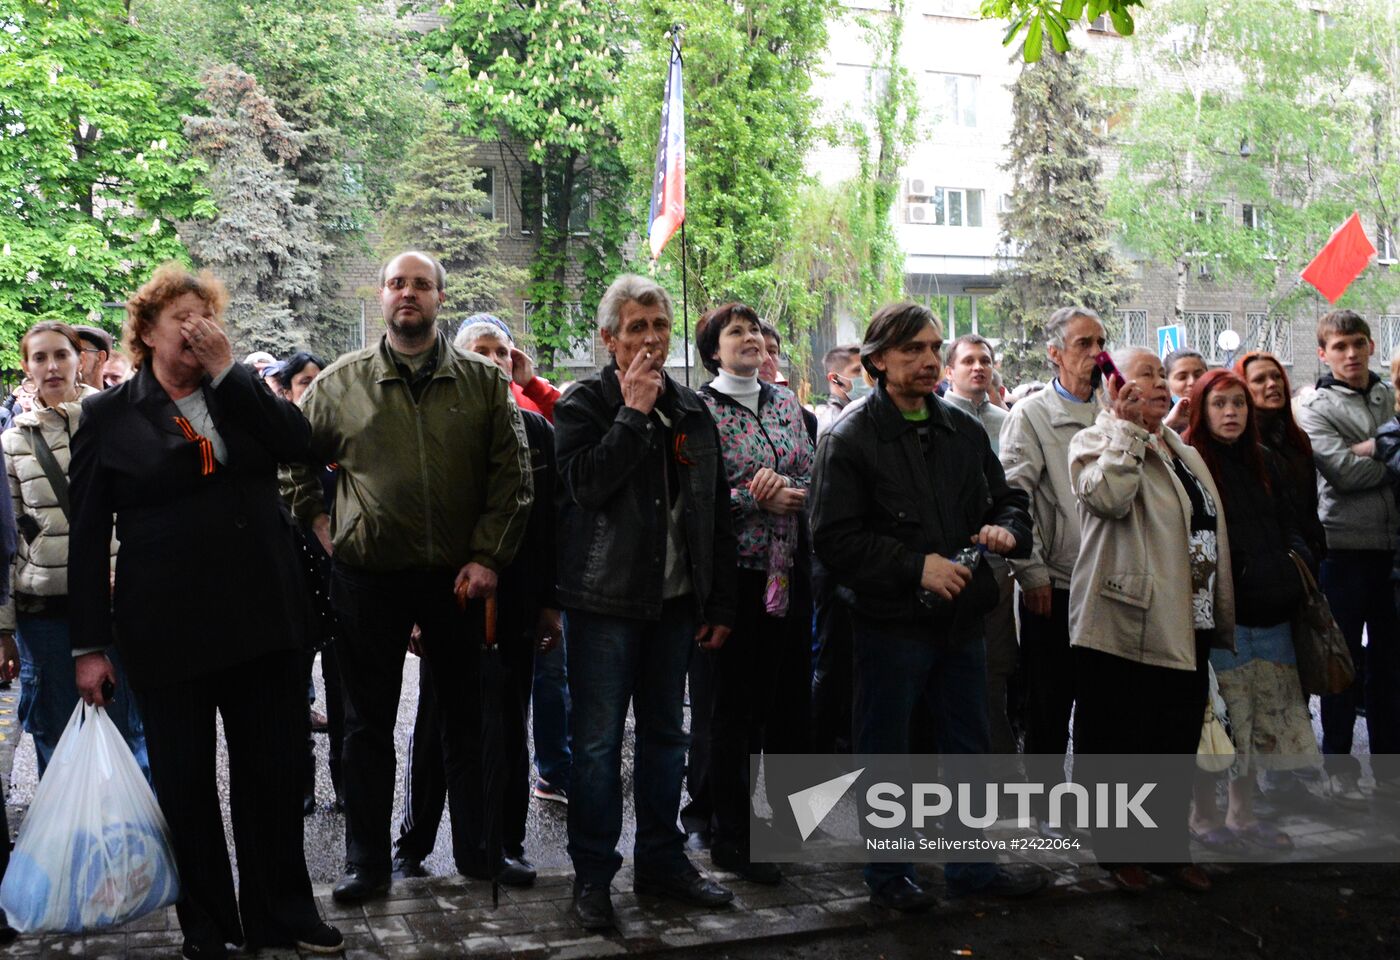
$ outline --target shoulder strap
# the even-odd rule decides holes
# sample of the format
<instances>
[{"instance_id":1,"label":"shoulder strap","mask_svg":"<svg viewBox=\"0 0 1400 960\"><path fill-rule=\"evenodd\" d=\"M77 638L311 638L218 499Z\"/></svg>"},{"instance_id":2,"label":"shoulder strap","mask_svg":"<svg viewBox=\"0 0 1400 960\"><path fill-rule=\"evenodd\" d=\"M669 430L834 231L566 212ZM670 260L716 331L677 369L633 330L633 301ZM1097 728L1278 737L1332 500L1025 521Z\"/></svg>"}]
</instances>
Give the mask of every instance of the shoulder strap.
<instances>
[{"instance_id":1,"label":"shoulder strap","mask_svg":"<svg viewBox=\"0 0 1400 960\"><path fill-rule=\"evenodd\" d=\"M68 479L60 467L40 428L36 426L25 426L24 429L30 440L32 450L50 484L60 509L66 520L71 520Z\"/></svg>"}]
</instances>

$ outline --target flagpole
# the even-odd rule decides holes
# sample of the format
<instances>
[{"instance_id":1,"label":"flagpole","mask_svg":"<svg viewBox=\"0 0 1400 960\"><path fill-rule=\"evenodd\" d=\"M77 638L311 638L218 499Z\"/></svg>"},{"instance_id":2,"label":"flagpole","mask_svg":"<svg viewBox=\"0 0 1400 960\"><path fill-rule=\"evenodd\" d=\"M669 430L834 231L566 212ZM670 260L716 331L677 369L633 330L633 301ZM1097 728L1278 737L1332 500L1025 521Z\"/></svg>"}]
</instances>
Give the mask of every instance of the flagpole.
<instances>
[{"instance_id":1,"label":"flagpole","mask_svg":"<svg viewBox=\"0 0 1400 960\"><path fill-rule=\"evenodd\" d=\"M683 349L685 386L690 387L691 364L689 347L690 343L688 317L688 279L685 219L681 220L680 230L682 278ZM683 69L684 62L681 50L680 36L684 26L675 24L672 31L672 42L675 56Z\"/></svg>"}]
</instances>

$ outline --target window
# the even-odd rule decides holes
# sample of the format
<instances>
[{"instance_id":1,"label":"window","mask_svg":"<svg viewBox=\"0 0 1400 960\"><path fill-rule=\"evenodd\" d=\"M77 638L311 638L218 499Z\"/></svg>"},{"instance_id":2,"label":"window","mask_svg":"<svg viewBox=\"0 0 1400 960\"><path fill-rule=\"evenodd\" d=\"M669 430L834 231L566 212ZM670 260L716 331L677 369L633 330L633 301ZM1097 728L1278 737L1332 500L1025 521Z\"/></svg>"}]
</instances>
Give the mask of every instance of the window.
<instances>
[{"instance_id":1,"label":"window","mask_svg":"<svg viewBox=\"0 0 1400 960\"><path fill-rule=\"evenodd\" d=\"M1247 332L1240 350L1260 350L1274 354L1283 364L1293 364L1292 325L1288 318L1277 315L1269 315L1262 312L1251 312L1246 315Z\"/></svg>"},{"instance_id":2,"label":"window","mask_svg":"<svg viewBox=\"0 0 1400 960\"><path fill-rule=\"evenodd\" d=\"M1120 309L1116 311L1121 333L1118 342L1124 346L1153 346L1150 336L1151 332L1149 328L1147 309Z\"/></svg>"},{"instance_id":3,"label":"window","mask_svg":"<svg viewBox=\"0 0 1400 960\"><path fill-rule=\"evenodd\" d=\"M1377 349L1373 357L1373 361L1378 357L1382 365L1400 346L1400 315L1381 315L1377 319L1374 329L1377 345Z\"/></svg>"},{"instance_id":4,"label":"window","mask_svg":"<svg viewBox=\"0 0 1400 960\"><path fill-rule=\"evenodd\" d=\"M472 213L485 219L495 219L495 196L494 169L489 167L480 169L473 186L485 196L483 200L471 209Z\"/></svg>"},{"instance_id":5,"label":"window","mask_svg":"<svg viewBox=\"0 0 1400 960\"><path fill-rule=\"evenodd\" d=\"M1275 256L1274 245L1275 232L1273 224L1268 215L1266 208L1249 204L1241 204L1241 219L1244 229L1256 232L1257 241L1264 249L1266 257L1272 258Z\"/></svg>"},{"instance_id":6,"label":"window","mask_svg":"<svg viewBox=\"0 0 1400 960\"><path fill-rule=\"evenodd\" d=\"M934 105L939 120L942 124L970 128L977 127L977 106L979 77L972 75L930 72L930 100Z\"/></svg>"},{"instance_id":7,"label":"window","mask_svg":"<svg viewBox=\"0 0 1400 960\"><path fill-rule=\"evenodd\" d=\"M572 342L569 352L559 351L555 353L555 366L560 367L596 367L595 354L595 333L592 326L583 324L583 312L581 302L569 302L568 305L570 321L576 330L582 331ZM522 305L525 330L531 332L531 319L534 312L534 302L525 300Z\"/></svg>"},{"instance_id":8,"label":"window","mask_svg":"<svg viewBox=\"0 0 1400 960\"><path fill-rule=\"evenodd\" d=\"M520 195L521 231L522 235L531 235L543 226L550 223L553 213L550 203L551 186L539 166L531 164L522 171ZM589 231L587 225L591 215L591 195L586 174L581 172L575 175L569 213L569 231L575 235L586 235ZM562 187L557 181L554 185L556 197Z\"/></svg>"},{"instance_id":9,"label":"window","mask_svg":"<svg viewBox=\"0 0 1400 960\"><path fill-rule=\"evenodd\" d=\"M1377 253L1377 262L1382 263L1397 263L1397 251L1395 242L1391 228L1384 226L1380 226L1377 231L1376 243Z\"/></svg>"},{"instance_id":10,"label":"window","mask_svg":"<svg viewBox=\"0 0 1400 960\"><path fill-rule=\"evenodd\" d=\"M879 101L886 94L889 81L889 71L883 68L847 63L838 63L834 73L843 107L858 111L862 118L873 118Z\"/></svg>"},{"instance_id":11,"label":"window","mask_svg":"<svg viewBox=\"0 0 1400 960\"><path fill-rule=\"evenodd\" d=\"M1223 358L1217 342L1220 334L1231 327L1231 316L1230 312L1185 312L1182 317L1186 328L1187 346L1200 353L1210 362L1222 362Z\"/></svg>"},{"instance_id":12,"label":"window","mask_svg":"<svg viewBox=\"0 0 1400 960\"><path fill-rule=\"evenodd\" d=\"M994 342L999 343L1007 335L1008 325L1006 314L992 306L986 297L974 297L973 304L973 309L976 332Z\"/></svg>"},{"instance_id":13,"label":"window","mask_svg":"<svg viewBox=\"0 0 1400 960\"><path fill-rule=\"evenodd\" d=\"M1012 195L1003 193L998 196L998 206L997 213L1003 215L1011 213L1013 209L1013 200Z\"/></svg>"},{"instance_id":14,"label":"window","mask_svg":"<svg viewBox=\"0 0 1400 960\"><path fill-rule=\"evenodd\" d=\"M983 191L975 189L933 187L931 194L914 197L907 209L907 222L955 227L981 227L983 223L982 211L983 203Z\"/></svg>"}]
</instances>

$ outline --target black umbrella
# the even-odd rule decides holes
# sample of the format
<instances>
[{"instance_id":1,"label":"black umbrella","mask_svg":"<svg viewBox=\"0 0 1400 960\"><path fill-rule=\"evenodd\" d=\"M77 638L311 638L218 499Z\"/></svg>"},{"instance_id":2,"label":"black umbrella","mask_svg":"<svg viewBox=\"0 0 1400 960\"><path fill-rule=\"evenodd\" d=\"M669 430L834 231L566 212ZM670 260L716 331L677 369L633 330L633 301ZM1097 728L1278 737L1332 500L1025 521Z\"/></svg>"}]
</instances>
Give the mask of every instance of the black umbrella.
<instances>
[{"instance_id":1,"label":"black umbrella","mask_svg":"<svg viewBox=\"0 0 1400 960\"><path fill-rule=\"evenodd\" d=\"M484 803L484 859L492 878L493 907L499 907L500 872L504 857L503 848L502 806L506 779L501 692L506 681L506 672L501 660L496 638L497 616L497 602L494 595L484 599L484 629L480 662L481 758L482 787ZM469 583L465 580L455 593L460 608L466 609Z\"/></svg>"}]
</instances>

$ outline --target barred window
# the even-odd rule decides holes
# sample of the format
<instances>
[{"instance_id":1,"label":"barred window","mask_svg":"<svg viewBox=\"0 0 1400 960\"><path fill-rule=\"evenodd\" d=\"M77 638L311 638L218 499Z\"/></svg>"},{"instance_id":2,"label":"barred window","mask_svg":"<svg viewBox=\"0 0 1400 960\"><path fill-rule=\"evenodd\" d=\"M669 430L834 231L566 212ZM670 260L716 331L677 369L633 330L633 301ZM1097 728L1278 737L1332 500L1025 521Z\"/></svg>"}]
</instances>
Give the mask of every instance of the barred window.
<instances>
[{"instance_id":1,"label":"barred window","mask_svg":"<svg viewBox=\"0 0 1400 960\"><path fill-rule=\"evenodd\" d=\"M1271 316L1262 312L1251 312L1246 315L1247 331L1242 350L1257 350L1271 353L1283 363L1290 364L1294 363L1293 349L1292 322L1287 318L1276 314Z\"/></svg>"},{"instance_id":2,"label":"barred window","mask_svg":"<svg viewBox=\"0 0 1400 960\"><path fill-rule=\"evenodd\" d=\"M1122 346L1152 346L1148 321L1148 312L1144 309L1120 309L1116 311L1119 322L1120 333L1116 341Z\"/></svg>"},{"instance_id":3,"label":"barred window","mask_svg":"<svg viewBox=\"0 0 1400 960\"><path fill-rule=\"evenodd\" d=\"M1184 312L1183 321L1186 328L1186 346L1200 353L1210 362L1221 362L1223 359L1217 342L1220 334L1231 327L1231 316L1230 312Z\"/></svg>"}]
</instances>

